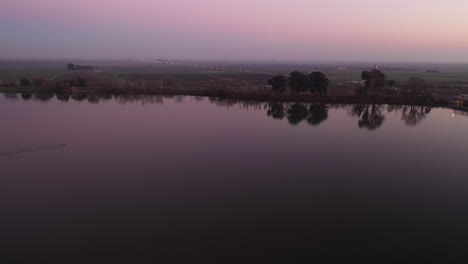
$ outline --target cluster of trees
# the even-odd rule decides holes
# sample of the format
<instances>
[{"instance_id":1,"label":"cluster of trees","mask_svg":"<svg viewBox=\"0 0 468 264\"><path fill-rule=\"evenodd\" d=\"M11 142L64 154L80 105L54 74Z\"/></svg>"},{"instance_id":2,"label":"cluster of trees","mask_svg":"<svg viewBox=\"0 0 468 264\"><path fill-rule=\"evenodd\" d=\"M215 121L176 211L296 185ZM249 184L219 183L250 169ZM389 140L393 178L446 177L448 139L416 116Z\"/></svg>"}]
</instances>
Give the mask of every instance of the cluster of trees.
<instances>
[{"instance_id":1,"label":"cluster of trees","mask_svg":"<svg viewBox=\"0 0 468 264\"><path fill-rule=\"evenodd\" d=\"M395 87L397 83L393 80L387 80L387 76L376 67L371 71L365 71L361 73L361 78L364 84L358 88L358 94L362 95L366 95L370 93L374 93L380 89L387 87ZM415 96L416 95L426 95L428 91L428 83L423 79L419 77L411 77L403 84L405 89L403 91L404 93Z\"/></svg>"},{"instance_id":2,"label":"cluster of trees","mask_svg":"<svg viewBox=\"0 0 468 264\"><path fill-rule=\"evenodd\" d=\"M314 104L308 105L300 103L288 104L273 102L268 105L267 115L275 119L280 119L287 118L288 122L292 125L297 125L305 119L310 125L315 126L320 124L328 119L328 106L324 104Z\"/></svg>"},{"instance_id":3,"label":"cluster of trees","mask_svg":"<svg viewBox=\"0 0 468 264\"><path fill-rule=\"evenodd\" d=\"M67 64L67 69L70 71L82 70L89 71L93 71L97 69L95 66L87 65L84 66L76 64L70 63Z\"/></svg>"},{"instance_id":4,"label":"cluster of trees","mask_svg":"<svg viewBox=\"0 0 468 264\"><path fill-rule=\"evenodd\" d=\"M384 88L387 84L387 76L376 67L371 71L363 71L361 75L361 78L364 83L364 85L359 87L357 92L361 95L366 95L370 93L374 93L379 89Z\"/></svg>"},{"instance_id":5,"label":"cluster of trees","mask_svg":"<svg viewBox=\"0 0 468 264\"><path fill-rule=\"evenodd\" d=\"M304 92L309 91L316 94L322 95L326 95L330 82L328 78L321 72L313 72L308 75L298 71L293 71L295 72L291 72L289 76L279 75L274 76L272 79L268 80L268 84L272 86L273 91L280 93L284 93L287 88L295 92Z\"/></svg>"}]
</instances>

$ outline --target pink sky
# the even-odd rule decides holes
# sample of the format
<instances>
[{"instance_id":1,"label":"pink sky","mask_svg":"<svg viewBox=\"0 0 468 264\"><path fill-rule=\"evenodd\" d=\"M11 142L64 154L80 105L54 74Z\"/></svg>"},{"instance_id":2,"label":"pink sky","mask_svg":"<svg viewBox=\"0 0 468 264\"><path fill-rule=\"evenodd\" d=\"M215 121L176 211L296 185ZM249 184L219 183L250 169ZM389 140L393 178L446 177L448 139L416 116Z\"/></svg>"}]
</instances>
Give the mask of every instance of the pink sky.
<instances>
[{"instance_id":1,"label":"pink sky","mask_svg":"<svg viewBox=\"0 0 468 264\"><path fill-rule=\"evenodd\" d=\"M150 58L159 57L185 59L322 60L350 60L369 61L380 60L403 61L445 61L468 62L468 0L460 0L290 0L91 0L2 0L0 12L0 32L2 39L0 46L0 58Z\"/></svg>"}]
</instances>

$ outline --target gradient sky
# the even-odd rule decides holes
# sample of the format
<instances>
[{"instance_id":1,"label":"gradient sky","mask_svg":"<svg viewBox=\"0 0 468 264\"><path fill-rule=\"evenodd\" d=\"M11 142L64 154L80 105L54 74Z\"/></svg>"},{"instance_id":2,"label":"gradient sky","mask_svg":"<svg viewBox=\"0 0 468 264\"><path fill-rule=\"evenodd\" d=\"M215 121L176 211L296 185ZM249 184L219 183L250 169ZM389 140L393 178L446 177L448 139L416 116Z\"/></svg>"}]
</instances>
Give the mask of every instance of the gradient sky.
<instances>
[{"instance_id":1,"label":"gradient sky","mask_svg":"<svg viewBox=\"0 0 468 264\"><path fill-rule=\"evenodd\" d=\"M113 58L148 58L258 60L345 61L417 61L440 62L468 62L468 0L268 0L1 0L0 15L0 58L94 58L98 59Z\"/></svg>"}]
</instances>

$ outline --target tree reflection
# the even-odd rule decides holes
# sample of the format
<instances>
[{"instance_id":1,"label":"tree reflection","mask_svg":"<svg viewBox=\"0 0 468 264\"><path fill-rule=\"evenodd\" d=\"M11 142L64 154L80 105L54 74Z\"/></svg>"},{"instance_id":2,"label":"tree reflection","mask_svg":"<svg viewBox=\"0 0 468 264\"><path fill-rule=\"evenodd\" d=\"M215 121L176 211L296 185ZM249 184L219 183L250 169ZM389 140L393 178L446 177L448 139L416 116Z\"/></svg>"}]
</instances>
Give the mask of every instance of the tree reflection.
<instances>
[{"instance_id":1,"label":"tree reflection","mask_svg":"<svg viewBox=\"0 0 468 264\"><path fill-rule=\"evenodd\" d=\"M291 105L287 112L287 116L288 122L292 125L298 125L301 121L305 120L309 116L309 112L306 106L306 105L299 103L293 103L295 104Z\"/></svg>"},{"instance_id":2,"label":"tree reflection","mask_svg":"<svg viewBox=\"0 0 468 264\"><path fill-rule=\"evenodd\" d=\"M271 102L273 103L269 103L268 106L267 115L270 116L275 119L284 119L284 118L286 115L286 111L285 107L283 103L279 103Z\"/></svg>"},{"instance_id":3,"label":"tree reflection","mask_svg":"<svg viewBox=\"0 0 468 264\"><path fill-rule=\"evenodd\" d=\"M21 93L21 96L23 100L30 100L32 98L32 94L30 93Z\"/></svg>"},{"instance_id":4,"label":"tree reflection","mask_svg":"<svg viewBox=\"0 0 468 264\"><path fill-rule=\"evenodd\" d=\"M355 116L359 118L358 125L361 128L365 128L369 130L374 130L380 127L383 123L385 119L383 113L384 107L381 105L371 104L373 105L363 104L352 105L351 111L351 115Z\"/></svg>"},{"instance_id":5,"label":"tree reflection","mask_svg":"<svg viewBox=\"0 0 468 264\"><path fill-rule=\"evenodd\" d=\"M43 102L47 102L52 99L55 95L52 93L36 93L35 95L35 99L36 99Z\"/></svg>"},{"instance_id":6,"label":"tree reflection","mask_svg":"<svg viewBox=\"0 0 468 264\"><path fill-rule=\"evenodd\" d=\"M68 102L70 98L70 94L66 93L57 93L56 96L57 99L61 101Z\"/></svg>"},{"instance_id":7,"label":"tree reflection","mask_svg":"<svg viewBox=\"0 0 468 264\"><path fill-rule=\"evenodd\" d=\"M5 96L3 97L9 100L16 100L18 99L18 95L16 93L6 92L3 94Z\"/></svg>"},{"instance_id":8,"label":"tree reflection","mask_svg":"<svg viewBox=\"0 0 468 264\"><path fill-rule=\"evenodd\" d=\"M310 114L307 120L310 125L315 126L316 126L328 119L328 107L324 104L312 104L309 109Z\"/></svg>"},{"instance_id":9,"label":"tree reflection","mask_svg":"<svg viewBox=\"0 0 468 264\"><path fill-rule=\"evenodd\" d=\"M415 126L421 122L422 122L431 111L431 107L417 106L404 106L402 109L402 119L405 123L406 125L411 126Z\"/></svg>"},{"instance_id":10,"label":"tree reflection","mask_svg":"<svg viewBox=\"0 0 468 264\"><path fill-rule=\"evenodd\" d=\"M85 100L87 98L87 94L85 93L73 93L71 96L72 99L76 101L80 101L78 102Z\"/></svg>"}]
</instances>

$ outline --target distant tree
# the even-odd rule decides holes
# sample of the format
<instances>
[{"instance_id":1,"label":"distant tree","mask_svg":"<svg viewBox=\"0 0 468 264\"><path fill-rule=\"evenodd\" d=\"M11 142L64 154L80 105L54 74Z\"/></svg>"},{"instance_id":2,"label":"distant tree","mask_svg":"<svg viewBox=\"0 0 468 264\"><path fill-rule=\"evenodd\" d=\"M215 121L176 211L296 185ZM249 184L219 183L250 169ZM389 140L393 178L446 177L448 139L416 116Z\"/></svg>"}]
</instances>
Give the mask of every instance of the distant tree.
<instances>
[{"instance_id":1,"label":"distant tree","mask_svg":"<svg viewBox=\"0 0 468 264\"><path fill-rule=\"evenodd\" d=\"M308 86L308 80L307 76L302 73L298 71L293 71L295 72L291 72L289 77L288 82L290 89L296 92L303 92L307 90Z\"/></svg>"},{"instance_id":2,"label":"distant tree","mask_svg":"<svg viewBox=\"0 0 468 264\"><path fill-rule=\"evenodd\" d=\"M310 91L314 93L318 93L320 95L326 94L330 82L328 78L321 72L312 72L308 77L308 84Z\"/></svg>"},{"instance_id":3,"label":"distant tree","mask_svg":"<svg viewBox=\"0 0 468 264\"><path fill-rule=\"evenodd\" d=\"M413 77L408 79L407 84L406 83L408 93L413 94L411 95L423 94L425 93L425 89L427 85L425 80L421 78L417 77Z\"/></svg>"},{"instance_id":4,"label":"distant tree","mask_svg":"<svg viewBox=\"0 0 468 264\"><path fill-rule=\"evenodd\" d=\"M379 89L385 87L386 83L386 75L380 71L376 66L372 71L366 71L362 72L361 77L361 78L364 82L365 93L367 94L370 91L374 92Z\"/></svg>"},{"instance_id":5,"label":"distant tree","mask_svg":"<svg viewBox=\"0 0 468 264\"><path fill-rule=\"evenodd\" d=\"M272 86L272 90L278 93L282 93L286 90L288 82L288 78L282 75L276 75L271 79L267 82Z\"/></svg>"},{"instance_id":6,"label":"distant tree","mask_svg":"<svg viewBox=\"0 0 468 264\"><path fill-rule=\"evenodd\" d=\"M76 70L76 65L71 63L68 63L67 66L68 70L71 71Z\"/></svg>"},{"instance_id":7,"label":"distant tree","mask_svg":"<svg viewBox=\"0 0 468 264\"><path fill-rule=\"evenodd\" d=\"M31 85L31 81L30 83L29 79L24 78L20 80L20 85L23 86L29 86Z\"/></svg>"}]
</instances>

